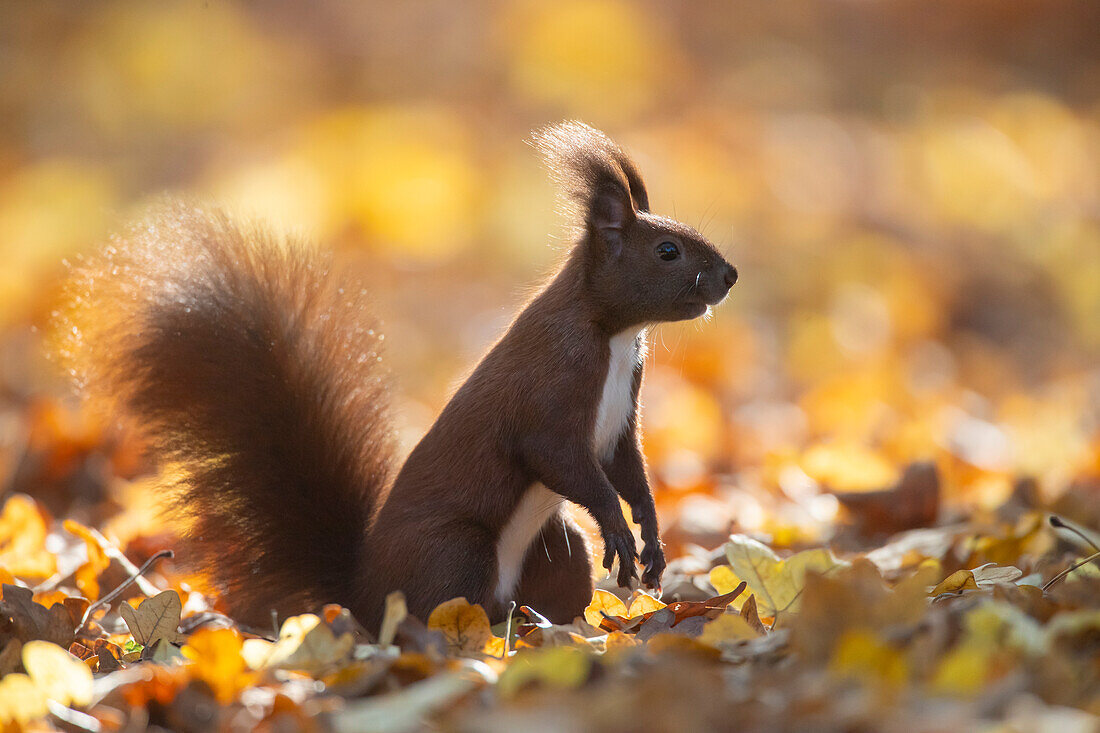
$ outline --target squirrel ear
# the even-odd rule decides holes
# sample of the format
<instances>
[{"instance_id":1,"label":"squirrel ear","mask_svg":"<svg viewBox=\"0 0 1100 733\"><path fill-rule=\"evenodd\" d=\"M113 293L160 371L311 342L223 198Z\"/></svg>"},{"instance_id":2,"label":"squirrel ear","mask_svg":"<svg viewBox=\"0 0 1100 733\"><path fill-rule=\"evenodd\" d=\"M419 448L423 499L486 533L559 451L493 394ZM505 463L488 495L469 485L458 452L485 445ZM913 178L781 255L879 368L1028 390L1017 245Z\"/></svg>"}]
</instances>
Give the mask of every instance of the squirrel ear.
<instances>
[{"instance_id":1,"label":"squirrel ear","mask_svg":"<svg viewBox=\"0 0 1100 733\"><path fill-rule=\"evenodd\" d=\"M588 224L593 231L607 246L609 252L613 258L617 258L622 252L623 241L622 232L634 217L634 213L630 197L620 185L611 184L600 187L593 193L588 212Z\"/></svg>"}]
</instances>

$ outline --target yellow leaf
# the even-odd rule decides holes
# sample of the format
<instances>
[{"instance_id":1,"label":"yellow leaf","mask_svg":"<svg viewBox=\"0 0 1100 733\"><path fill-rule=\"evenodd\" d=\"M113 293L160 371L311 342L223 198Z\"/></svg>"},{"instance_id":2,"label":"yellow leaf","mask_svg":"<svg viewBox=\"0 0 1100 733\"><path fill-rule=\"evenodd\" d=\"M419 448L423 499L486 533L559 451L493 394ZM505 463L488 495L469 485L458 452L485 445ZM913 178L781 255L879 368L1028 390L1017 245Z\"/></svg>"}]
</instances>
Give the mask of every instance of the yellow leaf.
<instances>
[{"instance_id":1,"label":"yellow leaf","mask_svg":"<svg viewBox=\"0 0 1100 733\"><path fill-rule=\"evenodd\" d=\"M55 701L63 705L83 706L90 703L93 695L93 677L90 668L80 660L58 645L44 641L36 640L25 643L22 650L23 664L30 678L45 699Z\"/></svg>"},{"instance_id":2,"label":"yellow leaf","mask_svg":"<svg viewBox=\"0 0 1100 733\"><path fill-rule=\"evenodd\" d=\"M593 594L592 600L585 610L584 615L586 621L594 627L598 628L603 620L602 612L610 616L629 617L628 607L617 597L608 591L596 589Z\"/></svg>"},{"instance_id":3,"label":"yellow leaf","mask_svg":"<svg viewBox=\"0 0 1100 733\"><path fill-rule=\"evenodd\" d=\"M646 593L640 590L636 590L630 600L629 607L626 616L632 618L664 608L666 604Z\"/></svg>"},{"instance_id":4,"label":"yellow leaf","mask_svg":"<svg viewBox=\"0 0 1100 733\"><path fill-rule=\"evenodd\" d=\"M957 646L941 659L934 673L931 684L934 690L943 694L960 695L975 695L982 691L986 683L994 651L990 648L977 644L962 643Z\"/></svg>"},{"instance_id":5,"label":"yellow leaf","mask_svg":"<svg viewBox=\"0 0 1100 733\"><path fill-rule=\"evenodd\" d=\"M609 632L605 641L605 651L612 651L616 649L631 648L638 646L640 642L636 639L634 635L625 633L620 631Z\"/></svg>"},{"instance_id":6,"label":"yellow leaf","mask_svg":"<svg viewBox=\"0 0 1100 733\"><path fill-rule=\"evenodd\" d=\"M740 584L741 580L736 576L728 565L723 566L717 566L712 569L709 574L709 579L719 595L723 595L731 592Z\"/></svg>"},{"instance_id":7,"label":"yellow leaf","mask_svg":"<svg viewBox=\"0 0 1100 733\"><path fill-rule=\"evenodd\" d=\"M263 666L269 668L289 669L315 672L330 666L346 658L355 642L351 633L344 633L338 639L330 626L323 623L317 615L305 614L288 618L283 624L279 638L272 648ZM258 652L250 649L247 657Z\"/></svg>"},{"instance_id":8,"label":"yellow leaf","mask_svg":"<svg viewBox=\"0 0 1100 733\"><path fill-rule=\"evenodd\" d=\"M239 633L232 629L201 629L193 634L182 651L185 657L193 661L191 673L194 677L207 683L220 703L227 704L233 701L239 692L250 685L255 676L248 672L245 660L242 655L242 641Z\"/></svg>"},{"instance_id":9,"label":"yellow leaf","mask_svg":"<svg viewBox=\"0 0 1100 733\"><path fill-rule=\"evenodd\" d=\"M153 597L145 600L135 609L127 603L120 604L119 611L135 640L143 646L150 646L160 639L178 644L183 638L178 631L182 610L182 602L177 592L173 590L166 590Z\"/></svg>"},{"instance_id":10,"label":"yellow leaf","mask_svg":"<svg viewBox=\"0 0 1100 733\"><path fill-rule=\"evenodd\" d=\"M24 494L14 494L7 501L0 516L0 564L15 576L41 578L53 575L57 570L56 557L44 547L48 530L45 518L34 500Z\"/></svg>"},{"instance_id":11,"label":"yellow leaf","mask_svg":"<svg viewBox=\"0 0 1100 733\"><path fill-rule=\"evenodd\" d=\"M726 613L705 625L702 633L698 638L702 643L717 647L723 642L733 642L753 639L759 636L758 632L752 628L746 620L737 614Z\"/></svg>"},{"instance_id":12,"label":"yellow leaf","mask_svg":"<svg viewBox=\"0 0 1100 733\"><path fill-rule=\"evenodd\" d=\"M503 659L506 649L505 638L494 636L489 639L481 651L485 654L494 657Z\"/></svg>"},{"instance_id":13,"label":"yellow leaf","mask_svg":"<svg viewBox=\"0 0 1100 733\"><path fill-rule=\"evenodd\" d=\"M241 651L241 655L250 670L258 670L265 667L272 654L275 644L265 639L254 638L244 640Z\"/></svg>"},{"instance_id":14,"label":"yellow leaf","mask_svg":"<svg viewBox=\"0 0 1100 733\"><path fill-rule=\"evenodd\" d=\"M460 597L440 604L431 612L427 624L428 628L441 631L444 635L451 651L480 652L493 636L487 615L480 605L472 605L464 598Z\"/></svg>"},{"instance_id":15,"label":"yellow leaf","mask_svg":"<svg viewBox=\"0 0 1100 733\"><path fill-rule=\"evenodd\" d=\"M822 574L847 564L838 561L825 547L802 551L785 560L781 559L768 547L757 541L742 535L733 535L724 548L733 574L746 582L757 598L760 615L765 617L774 616L779 612L796 610L807 574L811 572Z\"/></svg>"},{"instance_id":16,"label":"yellow leaf","mask_svg":"<svg viewBox=\"0 0 1100 733\"><path fill-rule=\"evenodd\" d=\"M27 674L12 673L5 676L0 681L0 720L6 724L11 722L24 723L43 717L48 713L47 699Z\"/></svg>"},{"instance_id":17,"label":"yellow leaf","mask_svg":"<svg viewBox=\"0 0 1100 733\"><path fill-rule=\"evenodd\" d=\"M505 698L511 697L529 683L536 682L557 689L573 689L580 686L587 679L592 662L590 656L576 648L568 646L558 646L549 648L525 650L517 655L502 674L497 685L498 693Z\"/></svg>"},{"instance_id":18,"label":"yellow leaf","mask_svg":"<svg viewBox=\"0 0 1100 733\"><path fill-rule=\"evenodd\" d=\"M972 571L966 569L957 571L949 576L937 585L929 594L935 596L945 593L953 593L968 589L977 590L978 586L976 582Z\"/></svg>"},{"instance_id":19,"label":"yellow leaf","mask_svg":"<svg viewBox=\"0 0 1100 733\"><path fill-rule=\"evenodd\" d=\"M100 591L98 579L100 574L109 567L111 562L95 532L73 520L67 518L63 525L65 530L84 540L87 549L88 561L80 566L75 572L74 577L77 587L91 602L98 599Z\"/></svg>"},{"instance_id":20,"label":"yellow leaf","mask_svg":"<svg viewBox=\"0 0 1100 733\"><path fill-rule=\"evenodd\" d=\"M859 679L872 684L884 683L890 686L899 687L907 682L909 675L908 665L902 653L883 641L869 630L848 630L838 641L829 666L831 672L839 676Z\"/></svg>"}]
</instances>

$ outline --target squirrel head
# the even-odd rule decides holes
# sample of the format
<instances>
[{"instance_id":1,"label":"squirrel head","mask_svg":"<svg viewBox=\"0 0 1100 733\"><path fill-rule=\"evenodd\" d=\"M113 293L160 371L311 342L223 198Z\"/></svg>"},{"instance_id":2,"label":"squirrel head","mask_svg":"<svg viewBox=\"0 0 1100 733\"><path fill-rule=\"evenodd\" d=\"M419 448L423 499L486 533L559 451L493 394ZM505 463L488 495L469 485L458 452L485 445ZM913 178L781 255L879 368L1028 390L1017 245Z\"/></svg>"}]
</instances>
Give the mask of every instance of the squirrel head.
<instances>
[{"instance_id":1,"label":"squirrel head","mask_svg":"<svg viewBox=\"0 0 1100 733\"><path fill-rule=\"evenodd\" d=\"M534 140L562 193L568 212L580 231L574 254L583 260L588 294L605 321L616 330L636 325L691 319L702 315L724 298L737 278L737 272L711 243L689 225L650 213L647 191L634 163L607 135L582 123L573 121L544 128L534 133Z\"/></svg>"}]
</instances>

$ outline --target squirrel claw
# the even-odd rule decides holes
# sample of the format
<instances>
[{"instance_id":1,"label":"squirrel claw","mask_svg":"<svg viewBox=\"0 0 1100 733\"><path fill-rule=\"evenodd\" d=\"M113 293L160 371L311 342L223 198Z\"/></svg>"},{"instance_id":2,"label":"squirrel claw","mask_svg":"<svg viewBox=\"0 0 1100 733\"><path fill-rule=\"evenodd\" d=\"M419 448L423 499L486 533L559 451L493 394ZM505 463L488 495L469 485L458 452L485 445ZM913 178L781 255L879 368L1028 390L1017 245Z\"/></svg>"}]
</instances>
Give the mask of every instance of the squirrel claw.
<instances>
[{"instance_id":1,"label":"squirrel claw","mask_svg":"<svg viewBox=\"0 0 1100 733\"><path fill-rule=\"evenodd\" d=\"M659 545L648 544L643 550L641 560L644 566L642 578L642 582L646 587L651 588L659 589L661 580L666 564L663 552Z\"/></svg>"},{"instance_id":2,"label":"squirrel claw","mask_svg":"<svg viewBox=\"0 0 1100 733\"><path fill-rule=\"evenodd\" d=\"M638 557L634 542L633 535L628 531L610 534L604 538L605 550L602 566L610 572L617 556L619 563L617 578L617 584L621 587L627 588L631 587L631 580L637 577L637 571L635 565L635 561Z\"/></svg>"}]
</instances>

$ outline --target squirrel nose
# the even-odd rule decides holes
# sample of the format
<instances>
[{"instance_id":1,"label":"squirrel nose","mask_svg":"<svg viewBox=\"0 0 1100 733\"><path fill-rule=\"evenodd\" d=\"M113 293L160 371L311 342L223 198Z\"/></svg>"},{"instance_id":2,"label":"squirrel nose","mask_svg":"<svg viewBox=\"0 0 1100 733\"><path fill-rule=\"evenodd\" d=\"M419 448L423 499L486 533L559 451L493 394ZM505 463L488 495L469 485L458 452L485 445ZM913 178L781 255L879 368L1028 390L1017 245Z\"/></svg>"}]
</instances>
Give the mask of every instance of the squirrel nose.
<instances>
[{"instance_id":1,"label":"squirrel nose","mask_svg":"<svg viewBox=\"0 0 1100 733\"><path fill-rule=\"evenodd\" d=\"M727 288L731 288L736 282L738 278L738 272L734 266L726 264L726 271L724 275L724 282Z\"/></svg>"}]
</instances>

